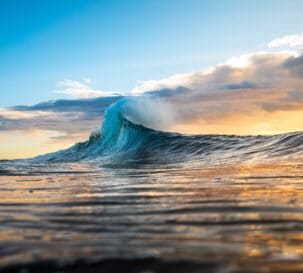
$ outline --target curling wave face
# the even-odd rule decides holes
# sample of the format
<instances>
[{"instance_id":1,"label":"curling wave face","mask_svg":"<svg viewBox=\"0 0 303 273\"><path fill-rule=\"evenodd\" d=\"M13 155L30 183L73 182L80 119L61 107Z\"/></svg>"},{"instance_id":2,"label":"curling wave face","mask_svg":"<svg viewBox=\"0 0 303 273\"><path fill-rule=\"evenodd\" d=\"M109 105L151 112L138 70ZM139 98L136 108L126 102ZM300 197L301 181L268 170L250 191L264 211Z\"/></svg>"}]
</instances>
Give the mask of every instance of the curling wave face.
<instances>
[{"instance_id":1,"label":"curling wave face","mask_svg":"<svg viewBox=\"0 0 303 273\"><path fill-rule=\"evenodd\" d=\"M93 133L88 141L76 144L68 149L37 157L31 160L37 162L98 162L106 164L128 164L135 163L164 164L188 162L217 164L241 161L282 159L301 155L303 143L303 133L299 132L269 136L237 136L215 135L186 135L165 132L157 129L163 129L174 121L170 114L172 110L166 105L144 99L124 98L109 107L106 111L101 129Z\"/></svg>"}]
</instances>

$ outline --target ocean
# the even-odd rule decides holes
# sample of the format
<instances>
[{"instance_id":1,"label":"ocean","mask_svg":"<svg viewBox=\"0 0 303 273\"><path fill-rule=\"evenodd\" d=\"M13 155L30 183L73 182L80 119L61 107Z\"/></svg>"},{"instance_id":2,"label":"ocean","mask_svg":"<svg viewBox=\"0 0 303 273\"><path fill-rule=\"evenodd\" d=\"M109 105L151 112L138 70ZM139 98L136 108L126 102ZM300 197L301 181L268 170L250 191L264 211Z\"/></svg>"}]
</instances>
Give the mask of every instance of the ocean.
<instances>
[{"instance_id":1,"label":"ocean","mask_svg":"<svg viewBox=\"0 0 303 273\"><path fill-rule=\"evenodd\" d=\"M185 272L243 273L254 272L303 272L303 167L302 158L303 132L298 132L268 136L185 135L157 130L133 117L139 112L133 110L132 99L122 99L107 109L101 129L93 133L87 142L78 143L68 149L30 159L0 162L0 272L128 272L132 273Z\"/></svg>"}]
</instances>

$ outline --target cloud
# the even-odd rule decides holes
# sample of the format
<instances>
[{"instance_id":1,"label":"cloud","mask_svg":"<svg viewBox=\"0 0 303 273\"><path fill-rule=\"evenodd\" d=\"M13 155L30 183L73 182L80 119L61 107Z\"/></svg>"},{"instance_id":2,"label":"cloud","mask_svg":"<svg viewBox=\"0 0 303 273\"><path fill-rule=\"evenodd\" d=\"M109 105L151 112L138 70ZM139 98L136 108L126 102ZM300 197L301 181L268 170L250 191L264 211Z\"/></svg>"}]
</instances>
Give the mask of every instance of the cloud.
<instances>
[{"instance_id":1,"label":"cloud","mask_svg":"<svg viewBox=\"0 0 303 273\"><path fill-rule=\"evenodd\" d=\"M85 83L90 84L92 82L90 78L84 77L83 80Z\"/></svg>"},{"instance_id":2,"label":"cloud","mask_svg":"<svg viewBox=\"0 0 303 273\"><path fill-rule=\"evenodd\" d=\"M66 94L76 98L88 98L103 97L116 95L118 94L114 92L97 90L88 85L89 83L90 85L91 81L88 77L83 79L84 82L85 83L69 79L65 79L57 84L58 86L64 88L61 90L56 90L55 93Z\"/></svg>"},{"instance_id":3,"label":"cloud","mask_svg":"<svg viewBox=\"0 0 303 273\"><path fill-rule=\"evenodd\" d=\"M195 89L199 88L199 94L212 92L211 93L221 91L223 86L245 84L245 83L262 85L271 81L267 76L271 71L267 71L276 65L278 65L292 57L296 59L299 55L297 52L285 51L280 52L273 53L261 52L251 53L233 57L228 59L223 63L216 65L205 70L192 73L179 74L158 80L139 81L137 85L130 92L135 95L162 90L176 90L181 88L186 89ZM256 73L262 70L265 74L263 76L259 73L258 78L254 79L250 79L250 74Z\"/></svg>"},{"instance_id":4,"label":"cloud","mask_svg":"<svg viewBox=\"0 0 303 273\"><path fill-rule=\"evenodd\" d=\"M44 102L32 106L20 105L4 109L0 109L0 158L14 158L27 157L61 149L66 148L77 142L86 140L89 137L90 133L100 127L105 109L111 104L120 99L121 95L114 97L101 97L89 99L63 100ZM43 140L36 135L43 135Z\"/></svg>"},{"instance_id":5,"label":"cloud","mask_svg":"<svg viewBox=\"0 0 303 273\"><path fill-rule=\"evenodd\" d=\"M257 88L258 84L250 81L245 81L245 80L237 83L233 83L227 84L223 87L224 89L235 90L244 90Z\"/></svg>"},{"instance_id":6,"label":"cloud","mask_svg":"<svg viewBox=\"0 0 303 273\"><path fill-rule=\"evenodd\" d=\"M303 46L303 33L300 34L290 35L289 35L274 39L267 44L268 47L271 48L281 47L283 46L292 47Z\"/></svg>"},{"instance_id":7,"label":"cloud","mask_svg":"<svg viewBox=\"0 0 303 273\"><path fill-rule=\"evenodd\" d=\"M103 113L104 109L108 106L123 97L121 96L113 96L109 97L102 97L87 99L59 100L43 102L33 105L27 106L29 105L22 105L14 106L7 109L13 111L38 111L61 112L87 112L85 113L93 112L98 114Z\"/></svg>"},{"instance_id":8,"label":"cloud","mask_svg":"<svg viewBox=\"0 0 303 273\"><path fill-rule=\"evenodd\" d=\"M303 56L296 52L284 51L275 53L261 52L248 54L230 59L224 63L212 67L207 70L173 76L159 80L140 82L136 87L137 93L142 93L164 97L178 110L178 123L175 129L181 132L194 133L221 133L244 134L275 133L303 129L297 122L292 129L286 121L291 112L303 110L303 102L300 98L303 93ZM280 124L272 121L278 116L285 121L281 120ZM243 120L247 120L247 124L243 124ZM226 127L230 120L230 127Z\"/></svg>"},{"instance_id":9,"label":"cloud","mask_svg":"<svg viewBox=\"0 0 303 273\"><path fill-rule=\"evenodd\" d=\"M61 138L72 139L79 135L87 137L91 131L99 127L100 126L103 114L106 108L113 103L122 97L118 96L116 97L105 97L90 99L66 100L61 100L45 102L30 106L16 106L5 109L0 109L0 131L27 131L36 129L43 130L50 130L59 132Z\"/></svg>"},{"instance_id":10,"label":"cloud","mask_svg":"<svg viewBox=\"0 0 303 273\"><path fill-rule=\"evenodd\" d=\"M203 133L207 132L220 133L227 133L218 125L215 129L216 124L223 124L223 120L235 115L240 119L247 115L256 115L262 113L265 120L267 113L277 111L293 111L303 108L303 101L297 99L303 91L303 82L302 78L303 70L303 56L296 52L286 52L269 53L263 52L253 53L231 58L227 61L205 70L192 73L174 75L169 77L158 80L141 81L132 91L133 94L161 97L168 101L177 111L177 128L186 127L187 132L196 132ZM113 96L84 99L49 101L30 106L16 106L6 109L6 113L0 111L1 121L0 130L8 130L19 129L23 130L35 128L55 130L62 133L61 137L74 138L75 135L88 135L94 128L99 127L104 111L108 106L121 98L121 96ZM237 134L238 128L235 123L233 134ZM251 125L247 124L247 128Z\"/></svg>"},{"instance_id":11,"label":"cloud","mask_svg":"<svg viewBox=\"0 0 303 273\"><path fill-rule=\"evenodd\" d=\"M177 74L160 80L156 80L138 81L138 84L132 89L130 93L134 95L138 95L143 94L147 92L158 90L166 88L167 89L174 89L180 87L180 86L189 84L191 81L192 74Z\"/></svg>"},{"instance_id":12,"label":"cloud","mask_svg":"<svg viewBox=\"0 0 303 273\"><path fill-rule=\"evenodd\" d=\"M303 130L303 54L296 52L285 51L270 53L262 52L247 54L234 58L205 70L192 73L180 74L158 80L140 81L132 91L132 95L141 96L159 97L169 103L176 114L175 120L176 124L171 130L183 133L248 134L269 134ZM107 96L85 99L62 100L43 102L31 106L21 105L0 110L0 137L8 139L5 135L15 132L32 132L36 130L48 132L54 132L47 138L52 147L57 143L61 147L71 145L75 142L86 139L92 131L100 127L105 110L109 105L122 98L122 96ZM75 87L80 86L72 81ZM43 144L48 147L48 143Z\"/></svg>"},{"instance_id":13,"label":"cloud","mask_svg":"<svg viewBox=\"0 0 303 273\"><path fill-rule=\"evenodd\" d=\"M49 113L41 111L25 111L27 112L9 109L0 109L0 119L2 116L2 118L4 117L8 119L14 120L25 119L33 119L38 117L47 116L49 115Z\"/></svg>"},{"instance_id":14,"label":"cloud","mask_svg":"<svg viewBox=\"0 0 303 273\"><path fill-rule=\"evenodd\" d=\"M284 62L284 67L294 73L299 77L303 77L303 53L302 55L298 56L291 57Z\"/></svg>"}]
</instances>

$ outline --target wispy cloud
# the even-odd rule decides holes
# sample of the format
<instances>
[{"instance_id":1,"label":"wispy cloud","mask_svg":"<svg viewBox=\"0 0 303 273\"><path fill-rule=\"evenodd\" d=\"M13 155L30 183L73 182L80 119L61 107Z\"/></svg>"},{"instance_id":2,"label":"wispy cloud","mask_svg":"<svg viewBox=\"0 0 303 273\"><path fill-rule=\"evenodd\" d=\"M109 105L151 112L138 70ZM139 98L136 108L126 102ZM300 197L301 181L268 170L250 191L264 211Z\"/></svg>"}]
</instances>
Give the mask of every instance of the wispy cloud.
<instances>
[{"instance_id":1,"label":"wispy cloud","mask_svg":"<svg viewBox=\"0 0 303 273\"><path fill-rule=\"evenodd\" d=\"M299 34L289 35L274 39L267 44L268 47L270 48L283 47L283 46L292 47L303 46L303 33Z\"/></svg>"},{"instance_id":2,"label":"wispy cloud","mask_svg":"<svg viewBox=\"0 0 303 273\"><path fill-rule=\"evenodd\" d=\"M157 90L166 89L164 88L174 89L179 87L183 85L187 85L190 83L192 74L177 74L164 79L156 80L138 81L137 85L131 90L131 94L134 95L142 95L143 93Z\"/></svg>"},{"instance_id":3,"label":"wispy cloud","mask_svg":"<svg viewBox=\"0 0 303 273\"><path fill-rule=\"evenodd\" d=\"M85 83L90 84L92 81L90 78L84 77L83 80Z\"/></svg>"},{"instance_id":4,"label":"wispy cloud","mask_svg":"<svg viewBox=\"0 0 303 273\"><path fill-rule=\"evenodd\" d=\"M57 86L63 88L63 89L54 91L57 93L70 95L75 98L90 98L103 97L117 95L118 93L119 92L104 91L95 89L89 85L92 81L88 78L84 78L82 82L69 79L64 79L64 80L57 83Z\"/></svg>"},{"instance_id":5,"label":"wispy cloud","mask_svg":"<svg viewBox=\"0 0 303 273\"><path fill-rule=\"evenodd\" d=\"M0 107L0 118L4 118L13 120L26 119L32 119L45 116L49 116L50 113L41 111L21 111L10 109L1 109Z\"/></svg>"}]
</instances>

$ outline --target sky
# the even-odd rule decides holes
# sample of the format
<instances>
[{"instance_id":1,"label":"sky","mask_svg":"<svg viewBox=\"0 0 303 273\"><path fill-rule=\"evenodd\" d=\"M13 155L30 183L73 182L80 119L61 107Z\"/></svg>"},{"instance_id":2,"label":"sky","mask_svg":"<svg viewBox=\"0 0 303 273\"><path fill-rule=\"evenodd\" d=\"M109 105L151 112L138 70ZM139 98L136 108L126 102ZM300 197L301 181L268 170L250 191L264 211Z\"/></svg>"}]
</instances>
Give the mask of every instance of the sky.
<instances>
[{"instance_id":1,"label":"sky","mask_svg":"<svg viewBox=\"0 0 303 273\"><path fill-rule=\"evenodd\" d=\"M0 0L0 158L22 158L60 149L87 138L92 130L100 126L104 111L108 105L125 95L145 95L159 96L173 107L177 117L176 122L170 130L185 133L255 134L271 134L302 130L303 96L302 82L303 68L302 50L303 46L303 1L287 0L248 1L156 0L103 1L99 0L9 0Z\"/></svg>"}]
</instances>

